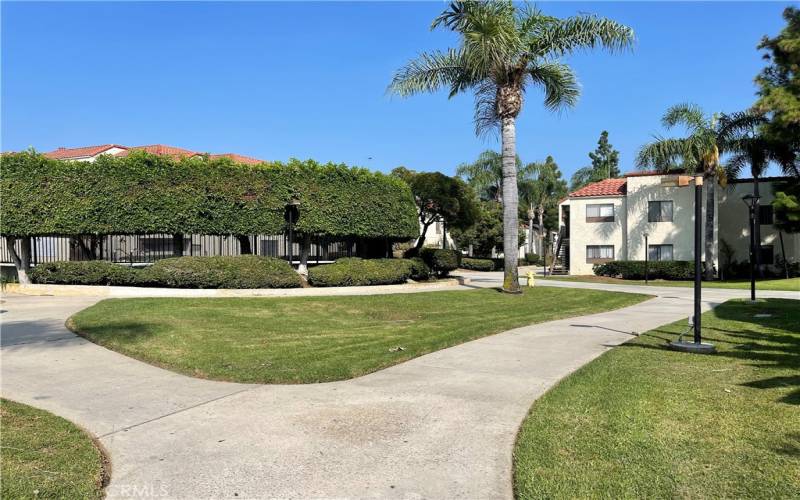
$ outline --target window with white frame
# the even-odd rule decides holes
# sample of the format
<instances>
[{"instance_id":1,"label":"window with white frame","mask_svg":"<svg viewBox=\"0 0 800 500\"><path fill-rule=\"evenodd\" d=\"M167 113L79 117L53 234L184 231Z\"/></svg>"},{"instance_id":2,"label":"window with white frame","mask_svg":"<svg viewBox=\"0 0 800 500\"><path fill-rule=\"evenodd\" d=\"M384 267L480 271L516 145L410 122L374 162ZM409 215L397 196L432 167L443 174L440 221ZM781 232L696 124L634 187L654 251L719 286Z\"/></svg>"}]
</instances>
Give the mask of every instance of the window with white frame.
<instances>
[{"instance_id":1,"label":"window with white frame","mask_svg":"<svg viewBox=\"0 0 800 500\"><path fill-rule=\"evenodd\" d=\"M614 260L614 245L588 245L586 248L586 259L587 263L593 263L604 262Z\"/></svg>"},{"instance_id":2,"label":"window with white frame","mask_svg":"<svg viewBox=\"0 0 800 500\"><path fill-rule=\"evenodd\" d=\"M586 222L614 222L614 204L590 204L586 206Z\"/></svg>"},{"instance_id":3,"label":"window with white frame","mask_svg":"<svg viewBox=\"0 0 800 500\"><path fill-rule=\"evenodd\" d=\"M649 255L649 260L654 261L673 261L673 244L658 244L656 245L649 245L648 253Z\"/></svg>"},{"instance_id":4,"label":"window with white frame","mask_svg":"<svg viewBox=\"0 0 800 500\"><path fill-rule=\"evenodd\" d=\"M648 222L673 222L673 201L650 201L648 205Z\"/></svg>"}]
</instances>

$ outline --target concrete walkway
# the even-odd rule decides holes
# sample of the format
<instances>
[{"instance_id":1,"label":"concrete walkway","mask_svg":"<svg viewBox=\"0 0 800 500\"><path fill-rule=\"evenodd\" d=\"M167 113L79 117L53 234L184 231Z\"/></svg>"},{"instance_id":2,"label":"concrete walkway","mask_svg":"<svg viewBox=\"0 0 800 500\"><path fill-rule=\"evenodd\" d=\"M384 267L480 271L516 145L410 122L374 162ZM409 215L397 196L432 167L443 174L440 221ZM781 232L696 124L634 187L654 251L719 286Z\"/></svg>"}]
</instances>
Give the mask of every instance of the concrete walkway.
<instances>
[{"instance_id":1,"label":"concrete walkway","mask_svg":"<svg viewBox=\"0 0 800 500\"><path fill-rule=\"evenodd\" d=\"M622 310L550 322L517 329L439 351L355 380L313 385L243 385L194 379L168 372L106 350L71 334L62 324L69 315L93 303L97 298L5 296L2 305L2 396L63 415L99 436L114 463L108 497L154 496L173 498L456 498L483 499L512 497L512 451L516 432L532 402L558 380L615 345L630 339L632 332L642 332L688 316L691 309L691 289L647 287L656 298ZM740 290L705 290L704 309L747 292ZM546 285L642 291L637 287L549 281ZM476 286L497 286L500 274L471 275ZM760 294L798 298L789 291Z\"/></svg>"}]
</instances>

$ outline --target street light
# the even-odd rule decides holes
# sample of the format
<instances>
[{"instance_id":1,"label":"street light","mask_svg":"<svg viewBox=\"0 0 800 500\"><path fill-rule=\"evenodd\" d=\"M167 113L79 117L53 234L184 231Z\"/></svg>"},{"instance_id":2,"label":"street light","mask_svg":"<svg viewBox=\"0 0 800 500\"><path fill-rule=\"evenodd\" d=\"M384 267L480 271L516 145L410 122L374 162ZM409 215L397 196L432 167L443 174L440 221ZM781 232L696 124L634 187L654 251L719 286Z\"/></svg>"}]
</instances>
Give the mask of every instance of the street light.
<instances>
[{"instance_id":1,"label":"street light","mask_svg":"<svg viewBox=\"0 0 800 500\"><path fill-rule=\"evenodd\" d=\"M685 352L700 353L714 353L716 350L714 345L710 343L703 343L701 335L701 296L702 292L701 279L702 213L702 192L703 178L700 174L694 177L695 186L694 217L694 315L690 318L694 336L693 342L686 342L682 340L682 335L676 340L668 343L671 349ZM679 179L679 186L688 186L688 178Z\"/></svg>"},{"instance_id":2,"label":"street light","mask_svg":"<svg viewBox=\"0 0 800 500\"><path fill-rule=\"evenodd\" d=\"M751 292L750 302L755 302L756 298L755 289L755 259L757 248L756 250L755 231L755 218L756 208L758 205L760 197L749 194L742 198L743 202L747 205L749 212L749 231L750 235L749 248L750 274L751 284L750 288Z\"/></svg>"},{"instance_id":3,"label":"street light","mask_svg":"<svg viewBox=\"0 0 800 500\"><path fill-rule=\"evenodd\" d=\"M648 285L649 281L649 250L648 241L649 233L644 232L645 247L644 252L645 250L645 284Z\"/></svg>"}]
</instances>

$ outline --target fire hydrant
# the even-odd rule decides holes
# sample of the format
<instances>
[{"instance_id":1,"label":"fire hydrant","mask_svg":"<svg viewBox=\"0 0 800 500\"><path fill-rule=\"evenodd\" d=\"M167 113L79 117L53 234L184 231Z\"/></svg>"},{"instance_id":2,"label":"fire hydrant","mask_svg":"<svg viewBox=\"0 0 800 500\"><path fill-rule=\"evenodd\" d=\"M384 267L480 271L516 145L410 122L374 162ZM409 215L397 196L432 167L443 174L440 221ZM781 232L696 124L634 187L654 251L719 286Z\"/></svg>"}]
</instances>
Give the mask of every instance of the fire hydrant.
<instances>
[{"instance_id":1,"label":"fire hydrant","mask_svg":"<svg viewBox=\"0 0 800 500\"><path fill-rule=\"evenodd\" d=\"M535 286L535 279L534 272L532 271L528 271L526 275L527 277L527 286L531 288Z\"/></svg>"}]
</instances>

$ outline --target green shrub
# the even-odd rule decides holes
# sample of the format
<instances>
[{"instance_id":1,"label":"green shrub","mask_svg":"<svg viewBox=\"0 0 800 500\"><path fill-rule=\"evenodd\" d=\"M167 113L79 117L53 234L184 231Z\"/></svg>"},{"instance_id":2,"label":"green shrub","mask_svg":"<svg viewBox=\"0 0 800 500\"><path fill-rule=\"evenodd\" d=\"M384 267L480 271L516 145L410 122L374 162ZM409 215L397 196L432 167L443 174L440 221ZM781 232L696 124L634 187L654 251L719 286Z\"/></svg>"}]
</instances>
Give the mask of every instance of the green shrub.
<instances>
[{"instance_id":1,"label":"green shrub","mask_svg":"<svg viewBox=\"0 0 800 500\"><path fill-rule=\"evenodd\" d=\"M419 253L420 258L426 263L437 276L442 277L447 276L449 272L458 268L461 256L459 252L454 250L449 250L434 248L422 248Z\"/></svg>"},{"instance_id":2,"label":"green shrub","mask_svg":"<svg viewBox=\"0 0 800 500\"><path fill-rule=\"evenodd\" d=\"M409 260L401 259L377 259L343 258L332 264L322 265L310 268L308 279L313 286L323 287L381 285L403 283L412 275L412 265Z\"/></svg>"},{"instance_id":3,"label":"green shrub","mask_svg":"<svg viewBox=\"0 0 800 500\"><path fill-rule=\"evenodd\" d=\"M654 261L649 263L648 275L650 279L679 280L689 280L694 278L694 263L690 261ZM645 278L645 261L612 261L602 264L598 264L593 267L594 273L599 276L615 277L619 277L623 279L640 280Z\"/></svg>"},{"instance_id":4,"label":"green shrub","mask_svg":"<svg viewBox=\"0 0 800 500\"><path fill-rule=\"evenodd\" d=\"M39 284L103 285L135 286L147 283L148 278L141 270L104 261L58 261L38 264L32 269L30 273L31 282Z\"/></svg>"},{"instance_id":5,"label":"green shrub","mask_svg":"<svg viewBox=\"0 0 800 500\"><path fill-rule=\"evenodd\" d=\"M541 258L538 254L534 253L526 253L525 256L525 261L530 265L539 265L543 262Z\"/></svg>"},{"instance_id":6,"label":"green shrub","mask_svg":"<svg viewBox=\"0 0 800 500\"><path fill-rule=\"evenodd\" d=\"M462 258L461 263L461 267L465 269L479 271L493 271L495 268L495 263L490 259Z\"/></svg>"},{"instance_id":7,"label":"green shrub","mask_svg":"<svg viewBox=\"0 0 800 500\"><path fill-rule=\"evenodd\" d=\"M414 257L405 260L410 267L410 279L417 281L424 281L430 279L431 271L430 267L419 257Z\"/></svg>"},{"instance_id":8,"label":"green shrub","mask_svg":"<svg viewBox=\"0 0 800 500\"><path fill-rule=\"evenodd\" d=\"M181 288L223 288L240 289L263 288L294 288L302 286L299 276L286 261L275 258L250 255L242 256L182 257L159 260L148 270L152 278L159 286Z\"/></svg>"}]
</instances>

